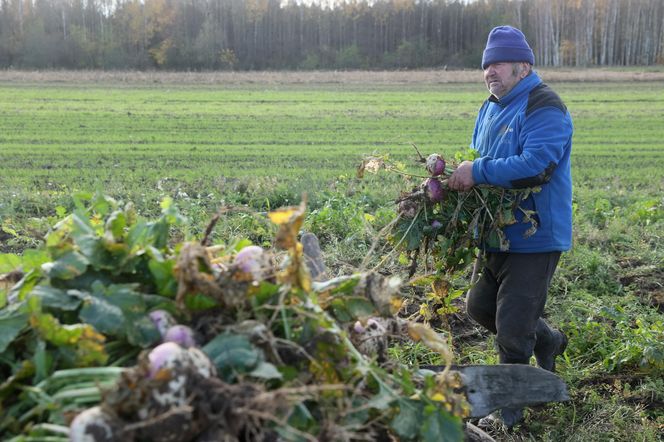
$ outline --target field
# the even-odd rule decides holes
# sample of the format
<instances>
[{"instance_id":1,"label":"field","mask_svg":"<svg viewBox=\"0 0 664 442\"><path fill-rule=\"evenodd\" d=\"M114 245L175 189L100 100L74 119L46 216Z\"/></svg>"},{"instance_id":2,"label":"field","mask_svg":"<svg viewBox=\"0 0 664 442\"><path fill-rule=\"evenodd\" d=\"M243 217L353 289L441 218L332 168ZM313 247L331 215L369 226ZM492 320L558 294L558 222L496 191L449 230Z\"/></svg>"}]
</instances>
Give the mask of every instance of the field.
<instances>
[{"instance_id":1,"label":"field","mask_svg":"<svg viewBox=\"0 0 664 442\"><path fill-rule=\"evenodd\" d=\"M253 74L218 77L192 74L153 76L137 74L93 75L89 73L17 74L0 71L0 252L17 253L38 245L50 226L74 207L73 194L99 191L125 202L132 201L144 216L157 215L161 199L170 195L191 223L177 235L199 238L209 220L221 206L239 209L223 218L213 233L213 242L231 243L245 237L267 246L271 233L260 212L298 202L306 191L309 211L304 227L321 237L330 276L350 273L363 264L379 262L379 255L364 261L382 226L393 216L393 198L413 185L392 173L356 179L355 169L366 154L381 153L416 170L414 143L423 154L435 152L448 156L468 145L476 111L486 95L479 72L413 74L359 73L284 77ZM573 162L575 210L575 249L564 256L551 290L547 313L570 337L570 344L558 371L570 386L573 401L530 410L525 424L508 434L497 428L493 435L500 440L659 440L664 430L664 250L664 126L664 75L660 72L548 72L541 75L565 100L575 123ZM459 363L495 363L491 337L471 326L460 304L440 326L452 335ZM394 357L422 362L432 356L420 348L394 348ZM465 332L455 338L455 324Z\"/></svg>"}]
</instances>

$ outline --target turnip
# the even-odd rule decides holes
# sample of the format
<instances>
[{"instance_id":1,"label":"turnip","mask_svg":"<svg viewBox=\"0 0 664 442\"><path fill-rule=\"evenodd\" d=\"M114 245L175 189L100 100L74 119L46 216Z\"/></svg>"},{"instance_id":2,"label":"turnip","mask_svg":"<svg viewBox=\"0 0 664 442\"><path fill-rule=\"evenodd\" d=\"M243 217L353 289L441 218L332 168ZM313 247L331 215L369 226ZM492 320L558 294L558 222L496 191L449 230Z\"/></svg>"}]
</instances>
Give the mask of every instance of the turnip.
<instances>
[{"instance_id":1,"label":"turnip","mask_svg":"<svg viewBox=\"0 0 664 442\"><path fill-rule=\"evenodd\" d=\"M429 174L435 177L439 176L444 173L446 164L444 159L438 154L433 154L429 155L426 161L426 168Z\"/></svg>"},{"instance_id":2,"label":"turnip","mask_svg":"<svg viewBox=\"0 0 664 442\"><path fill-rule=\"evenodd\" d=\"M149 313L149 317L159 332L162 338L163 339L170 328L177 324L175 320L170 313L164 310L155 310Z\"/></svg>"},{"instance_id":3,"label":"turnip","mask_svg":"<svg viewBox=\"0 0 664 442\"><path fill-rule=\"evenodd\" d=\"M188 357L186 350L176 343L172 342L166 342L155 347L148 355L149 365L149 377L154 378L160 370L167 368L171 368L179 362L182 364L186 363L185 361Z\"/></svg>"},{"instance_id":4,"label":"turnip","mask_svg":"<svg viewBox=\"0 0 664 442\"><path fill-rule=\"evenodd\" d=\"M216 374L214 366L207 356L201 351L194 347L187 349L174 342L166 342L156 347L148 354L149 368L149 376L154 379L160 370L167 369L177 371L191 368L195 370L204 377L214 376Z\"/></svg>"},{"instance_id":5,"label":"turnip","mask_svg":"<svg viewBox=\"0 0 664 442\"><path fill-rule=\"evenodd\" d=\"M418 203L409 199L406 199L398 203L398 212L402 217L411 219L415 217L419 209Z\"/></svg>"},{"instance_id":6,"label":"turnip","mask_svg":"<svg viewBox=\"0 0 664 442\"><path fill-rule=\"evenodd\" d=\"M234 260L234 263L241 271L252 275L255 280L259 280L263 278L264 251L261 247L252 245L243 248L236 256Z\"/></svg>"},{"instance_id":7,"label":"turnip","mask_svg":"<svg viewBox=\"0 0 664 442\"><path fill-rule=\"evenodd\" d=\"M358 334L363 333L365 332L365 328L362 324L360 320L356 321L353 327L353 331Z\"/></svg>"},{"instance_id":8,"label":"turnip","mask_svg":"<svg viewBox=\"0 0 664 442\"><path fill-rule=\"evenodd\" d=\"M158 384L150 390L150 401L138 411L138 415L142 420L170 409L186 405L191 394L190 388L191 380L195 381L196 375L206 378L216 376L216 368L204 352L194 347L187 349L173 342L166 342L156 347L148 354L149 368L148 376Z\"/></svg>"},{"instance_id":9,"label":"turnip","mask_svg":"<svg viewBox=\"0 0 664 442\"><path fill-rule=\"evenodd\" d=\"M120 440L120 435L118 434L121 424L119 420L99 406L95 406L80 413L75 417L70 426L69 439L73 442L110 442Z\"/></svg>"},{"instance_id":10,"label":"turnip","mask_svg":"<svg viewBox=\"0 0 664 442\"><path fill-rule=\"evenodd\" d=\"M436 178L430 178L425 181L424 186L426 195L429 201L436 203L441 202L445 199L446 192L440 180Z\"/></svg>"},{"instance_id":11,"label":"turnip","mask_svg":"<svg viewBox=\"0 0 664 442\"><path fill-rule=\"evenodd\" d=\"M172 342L180 345L185 348L194 347L197 345L195 339L194 332L190 327L183 325L174 325L168 329L163 338L164 342Z\"/></svg>"}]
</instances>

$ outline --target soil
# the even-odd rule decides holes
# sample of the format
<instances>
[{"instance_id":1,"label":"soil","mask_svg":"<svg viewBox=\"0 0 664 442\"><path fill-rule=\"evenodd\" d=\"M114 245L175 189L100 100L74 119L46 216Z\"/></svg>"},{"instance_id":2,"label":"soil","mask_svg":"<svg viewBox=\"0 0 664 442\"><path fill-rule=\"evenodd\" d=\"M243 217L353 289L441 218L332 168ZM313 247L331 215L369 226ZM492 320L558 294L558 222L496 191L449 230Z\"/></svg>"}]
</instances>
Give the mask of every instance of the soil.
<instances>
[{"instance_id":1,"label":"soil","mask_svg":"<svg viewBox=\"0 0 664 442\"><path fill-rule=\"evenodd\" d=\"M647 265L637 260L632 260L626 259L619 263L624 272L620 279L620 283L646 303L658 309L658 311L664 313L664 269L655 265Z\"/></svg>"}]
</instances>

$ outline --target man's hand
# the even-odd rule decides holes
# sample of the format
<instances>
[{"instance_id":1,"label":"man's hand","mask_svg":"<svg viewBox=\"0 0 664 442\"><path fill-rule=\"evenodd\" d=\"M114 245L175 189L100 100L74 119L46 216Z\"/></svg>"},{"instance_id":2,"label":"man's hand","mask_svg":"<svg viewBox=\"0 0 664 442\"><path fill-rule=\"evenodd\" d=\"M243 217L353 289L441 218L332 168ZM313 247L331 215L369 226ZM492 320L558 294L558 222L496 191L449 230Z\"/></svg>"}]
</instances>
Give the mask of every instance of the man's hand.
<instances>
[{"instance_id":1,"label":"man's hand","mask_svg":"<svg viewBox=\"0 0 664 442\"><path fill-rule=\"evenodd\" d=\"M474 182L472 173L473 163L472 161L463 161L457 168L453 173L448 180L448 185L450 189L458 191L468 191L474 186Z\"/></svg>"}]
</instances>

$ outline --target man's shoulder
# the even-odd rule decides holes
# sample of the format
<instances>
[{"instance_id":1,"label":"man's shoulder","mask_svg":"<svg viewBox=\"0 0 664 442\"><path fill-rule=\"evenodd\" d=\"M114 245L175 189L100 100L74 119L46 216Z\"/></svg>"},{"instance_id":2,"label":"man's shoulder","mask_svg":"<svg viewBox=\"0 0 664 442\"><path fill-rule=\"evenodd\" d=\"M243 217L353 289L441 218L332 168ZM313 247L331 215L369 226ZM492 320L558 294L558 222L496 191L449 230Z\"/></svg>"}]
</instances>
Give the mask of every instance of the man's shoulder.
<instances>
[{"instance_id":1,"label":"man's shoulder","mask_svg":"<svg viewBox=\"0 0 664 442\"><path fill-rule=\"evenodd\" d=\"M540 83L529 92L526 110L526 116L543 107L552 107L560 109L563 113L567 113L567 108L562 100L556 92L544 83Z\"/></svg>"}]
</instances>

